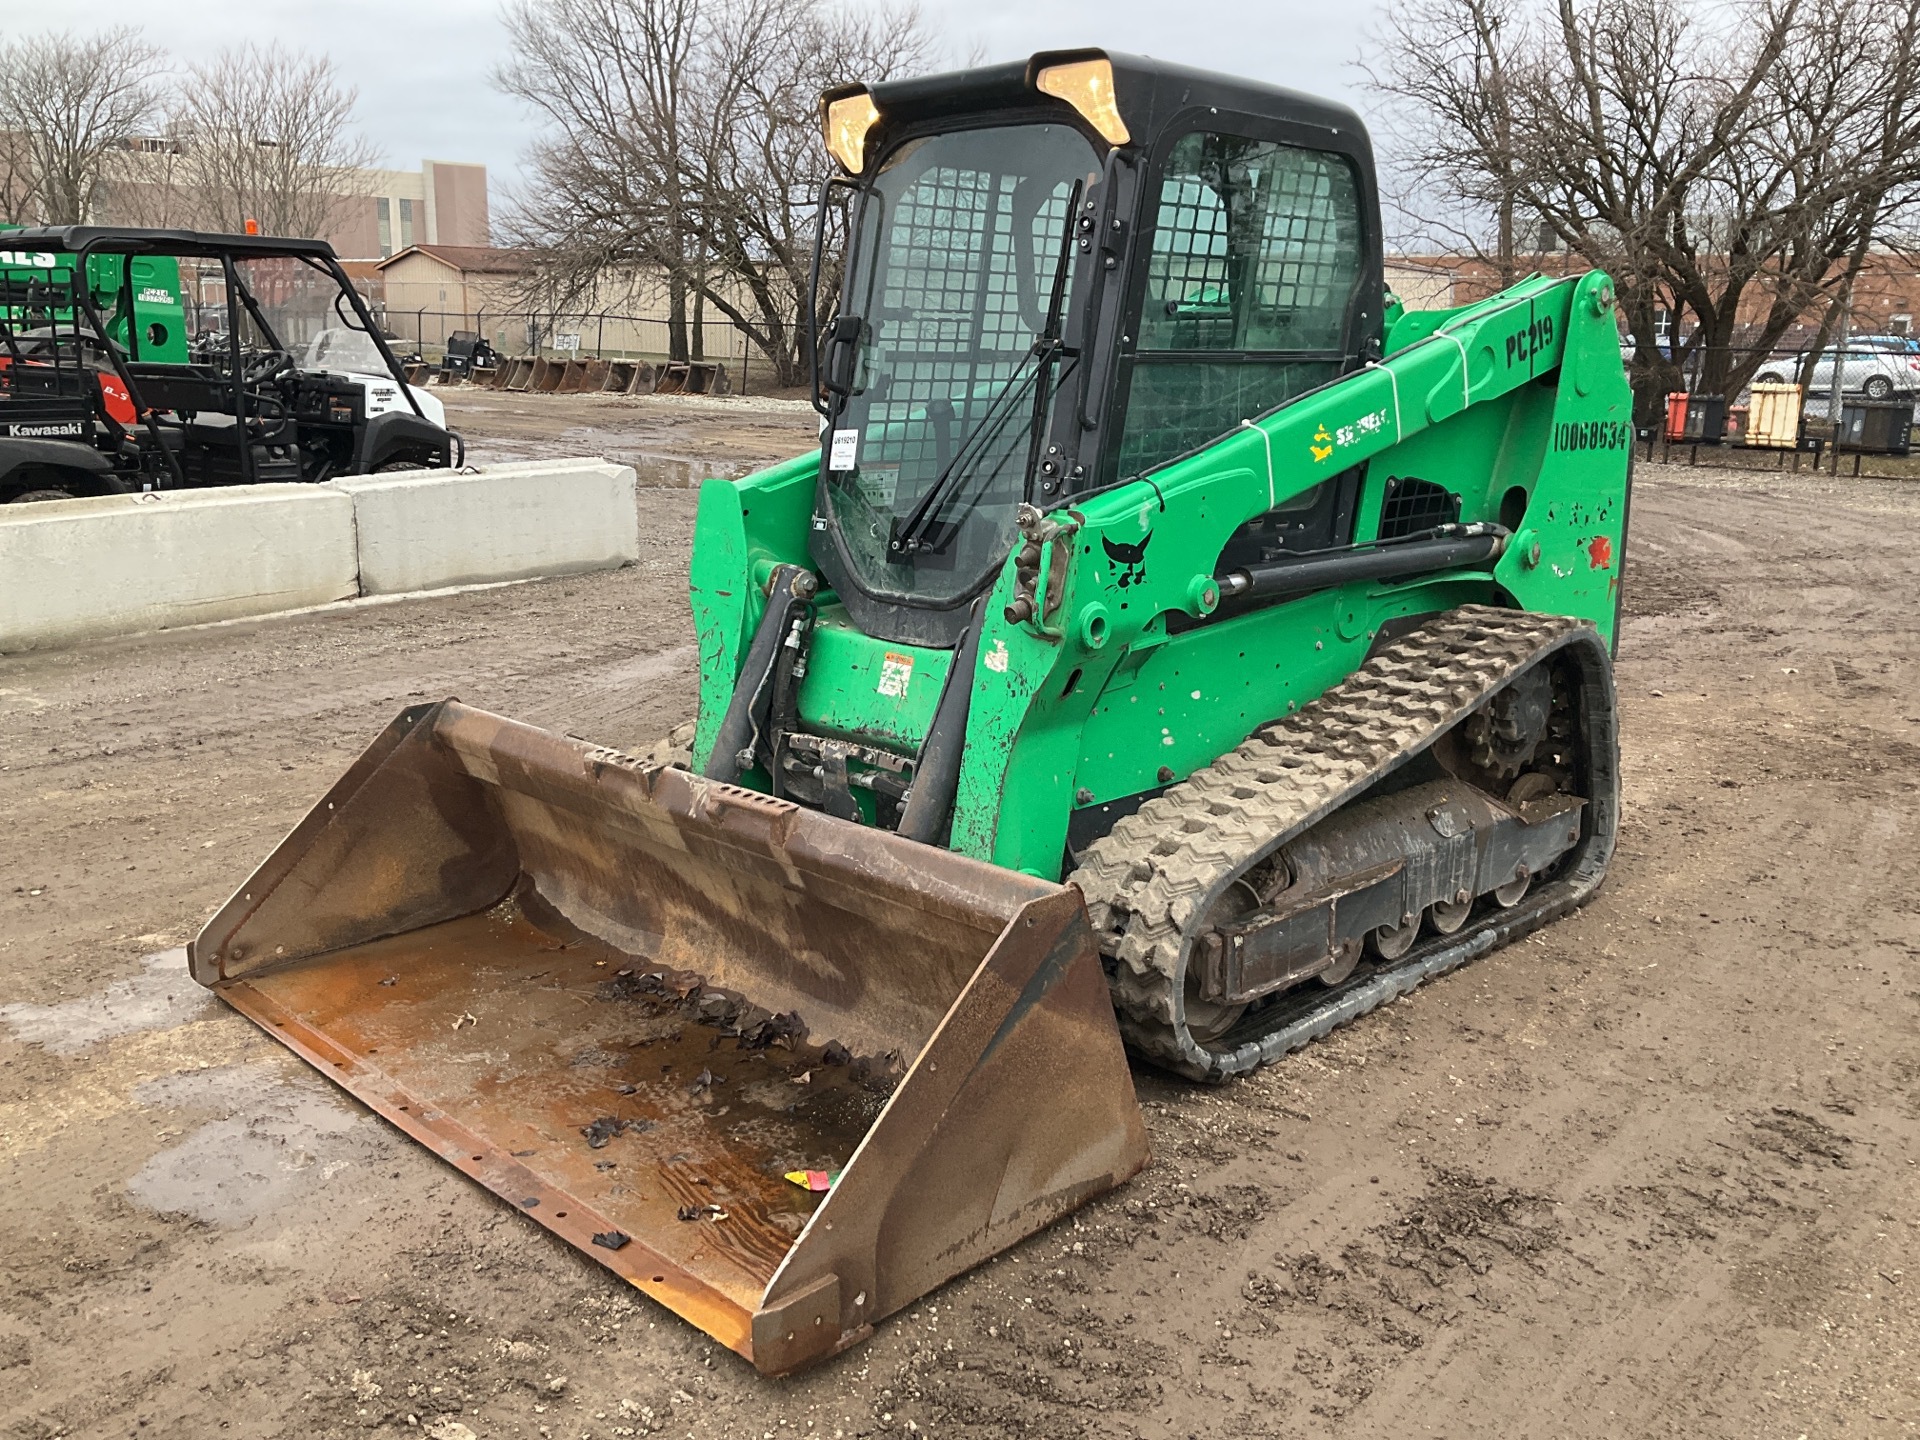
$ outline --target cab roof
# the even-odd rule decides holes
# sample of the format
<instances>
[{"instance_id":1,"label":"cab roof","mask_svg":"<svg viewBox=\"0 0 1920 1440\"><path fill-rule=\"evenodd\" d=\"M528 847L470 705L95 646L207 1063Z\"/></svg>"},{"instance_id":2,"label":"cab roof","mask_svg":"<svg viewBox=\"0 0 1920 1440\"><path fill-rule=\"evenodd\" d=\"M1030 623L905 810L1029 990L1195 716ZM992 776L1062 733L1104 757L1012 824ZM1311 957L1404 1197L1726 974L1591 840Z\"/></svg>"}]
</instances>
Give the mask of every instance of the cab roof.
<instances>
[{"instance_id":1,"label":"cab roof","mask_svg":"<svg viewBox=\"0 0 1920 1440\"><path fill-rule=\"evenodd\" d=\"M1035 82L1042 68L1076 61L1105 58L1112 65L1116 104L1137 145L1146 146L1180 114L1200 107L1291 122L1366 141L1365 124L1354 110L1344 105L1277 86L1148 58L1093 49L1038 52L1026 60L898 80L881 81L866 87L885 127L904 126L950 117L1003 110L1068 109L1065 103L1039 93Z\"/></svg>"}]
</instances>

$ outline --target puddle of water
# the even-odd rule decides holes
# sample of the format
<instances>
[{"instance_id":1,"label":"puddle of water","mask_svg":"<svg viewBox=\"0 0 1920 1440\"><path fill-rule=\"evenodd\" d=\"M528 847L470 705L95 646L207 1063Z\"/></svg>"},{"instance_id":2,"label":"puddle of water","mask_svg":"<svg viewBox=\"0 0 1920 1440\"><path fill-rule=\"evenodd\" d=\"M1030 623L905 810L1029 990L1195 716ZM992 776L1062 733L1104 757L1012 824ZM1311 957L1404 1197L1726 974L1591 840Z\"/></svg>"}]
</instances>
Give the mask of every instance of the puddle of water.
<instances>
[{"instance_id":1,"label":"puddle of water","mask_svg":"<svg viewBox=\"0 0 1920 1440\"><path fill-rule=\"evenodd\" d=\"M135 1089L135 1099L146 1106L227 1112L150 1158L127 1183L132 1199L159 1213L181 1213L210 1224L233 1228L308 1198L340 1179L392 1160L397 1151L393 1137L375 1118L353 1108L329 1088L301 1077L291 1080L274 1064L247 1064L186 1073L149 1081Z\"/></svg>"},{"instance_id":2,"label":"puddle of water","mask_svg":"<svg viewBox=\"0 0 1920 1440\"><path fill-rule=\"evenodd\" d=\"M607 457L616 463L626 464L635 468L637 485L643 488L696 488L707 478L738 479L765 466L748 462L692 459L639 452L610 450Z\"/></svg>"},{"instance_id":3,"label":"puddle of water","mask_svg":"<svg viewBox=\"0 0 1920 1440\"><path fill-rule=\"evenodd\" d=\"M554 440L499 438L477 440L468 446L468 463L483 468L546 460L598 456L612 463L632 466L640 488L696 488L707 478L739 479L774 462L699 458L632 449L616 443L618 437L569 433Z\"/></svg>"},{"instance_id":4,"label":"puddle of water","mask_svg":"<svg viewBox=\"0 0 1920 1440\"><path fill-rule=\"evenodd\" d=\"M175 1027L212 1017L219 1007L211 993L190 978L183 946L145 956L141 974L113 982L95 994L49 1005L19 1003L0 1006L0 1020L20 1039L61 1055L79 1054L102 1040L129 1033Z\"/></svg>"}]
</instances>

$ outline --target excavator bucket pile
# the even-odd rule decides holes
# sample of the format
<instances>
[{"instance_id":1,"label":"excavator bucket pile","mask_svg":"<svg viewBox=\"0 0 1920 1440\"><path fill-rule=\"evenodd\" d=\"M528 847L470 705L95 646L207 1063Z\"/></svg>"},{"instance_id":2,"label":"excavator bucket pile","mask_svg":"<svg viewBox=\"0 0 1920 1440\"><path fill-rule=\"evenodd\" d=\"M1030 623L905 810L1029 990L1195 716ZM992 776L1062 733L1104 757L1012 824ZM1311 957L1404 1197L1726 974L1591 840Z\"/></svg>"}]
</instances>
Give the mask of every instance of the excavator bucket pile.
<instances>
[{"instance_id":1,"label":"excavator bucket pile","mask_svg":"<svg viewBox=\"0 0 1920 1440\"><path fill-rule=\"evenodd\" d=\"M447 701L403 712L200 933L190 951L195 976L369 1106L534 1219L771 1374L793 1370L860 1340L880 1318L1140 1170L1146 1142L1093 938L1078 892Z\"/></svg>"}]
</instances>

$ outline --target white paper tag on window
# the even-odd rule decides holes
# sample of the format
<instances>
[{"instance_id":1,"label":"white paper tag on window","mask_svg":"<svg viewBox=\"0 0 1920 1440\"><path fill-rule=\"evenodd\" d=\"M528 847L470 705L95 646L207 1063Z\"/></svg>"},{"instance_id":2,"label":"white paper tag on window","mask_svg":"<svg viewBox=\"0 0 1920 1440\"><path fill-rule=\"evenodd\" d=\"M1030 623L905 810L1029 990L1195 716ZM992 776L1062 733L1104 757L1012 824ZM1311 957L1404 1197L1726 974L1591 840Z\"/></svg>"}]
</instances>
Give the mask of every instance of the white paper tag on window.
<instances>
[{"instance_id":1,"label":"white paper tag on window","mask_svg":"<svg viewBox=\"0 0 1920 1440\"><path fill-rule=\"evenodd\" d=\"M856 429L836 429L832 434L829 453L829 469L833 472L850 472L856 468L860 431Z\"/></svg>"}]
</instances>

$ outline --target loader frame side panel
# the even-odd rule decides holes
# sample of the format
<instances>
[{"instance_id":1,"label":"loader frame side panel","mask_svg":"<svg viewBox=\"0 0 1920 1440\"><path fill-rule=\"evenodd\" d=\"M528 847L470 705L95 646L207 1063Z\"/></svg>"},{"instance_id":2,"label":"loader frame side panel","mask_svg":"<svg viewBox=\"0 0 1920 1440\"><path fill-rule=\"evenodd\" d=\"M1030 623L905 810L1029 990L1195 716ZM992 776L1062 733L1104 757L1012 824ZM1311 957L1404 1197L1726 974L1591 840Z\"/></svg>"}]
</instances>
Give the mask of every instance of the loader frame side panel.
<instances>
[{"instance_id":1,"label":"loader frame side panel","mask_svg":"<svg viewBox=\"0 0 1920 1440\"><path fill-rule=\"evenodd\" d=\"M1077 531L1048 543L1048 572L1059 552L1061 582L1040 615L1021 623L1005 618L1018 586L1012 555L987 598L949 844L956 851L1051 880L1062 875L1070 814L1176 781L1237 743L1252 727L1309 701L1353 671L1387 622L1470 603L1506 603L1590 620L1612 645L1624 542L1630 408L1609 278L1597 271L1575 279L1531 278L1475 306L1399 319L1390 339L1408 342L1381 361L1304 395L1141 480L1068 502ZM1222 549L1239 526L1355 467L1366 467L1355 529L1361 543L1378 535L1386 487L1395 477L1428 480L1460 496L1462 521L1524 520L1499 563L1406 581L1361 583L1212 622ZM760 609L763 580L775 562L803 564L820 457L812 453L737 483L711 482L703 491L691 587L703 669L694 763L704 765ZM908 745L919 728L904 719L890 737ZM1169 619L1193 626L1174 635Z\"/></svg>"},{"instance_id":2,"label":"loader frame side panel","mask_svg":"<svg viewBox=\"0 0 1920 1440\"><path fill-rule=\"evenodd\" d=\"M1178 779L1238 742L1252 725L1288 712L1352 672L1385 620L1515 594L1528 608L1591 620L1610 643L1617 612L1610 586L1573 567L1624 550L1625 452L1598 452L1577 467L1564 466L1551 436L1615 434L1630 401L1619 359L1610 280L1598 272L1573 280L1532 279L1449 318L1436 333L1372 366L1305 395L1143 480L1095 495L1074 508L1080 520L1059 605L1030 624L1012 624L1000 614L1014 586L1012 560L988 608L979 698L971 718L953 828L954 848L1041 876L1061 874L1069 811ZM1258 621L1240 620L1245 646L1168 637L1168 616L1205 622L1222 549L1238 526L1356 465L1369 467L1358 522L1362 539L1375 535L1387 476L1415 472L1415 461L1462 488L1463 520L1497 520L1507 490L1549 488L1549 496L1526 504L1529 523L1553 542L1521 573L1517 542L1497 570L1462 570L1411 582L1368 583L1255 612ZM1235 686L1274 705L1264 716L1227 720L1207 699ZM1195 684L1184 654L1208 655L1208 683ZM1122 697L1129 670L1148 674L1150 688ZM1136 652L1156 649L1167 658L1139 660ZM1095 726L1095 708L1118 678Z\"/></svg>"}]
</instances>

